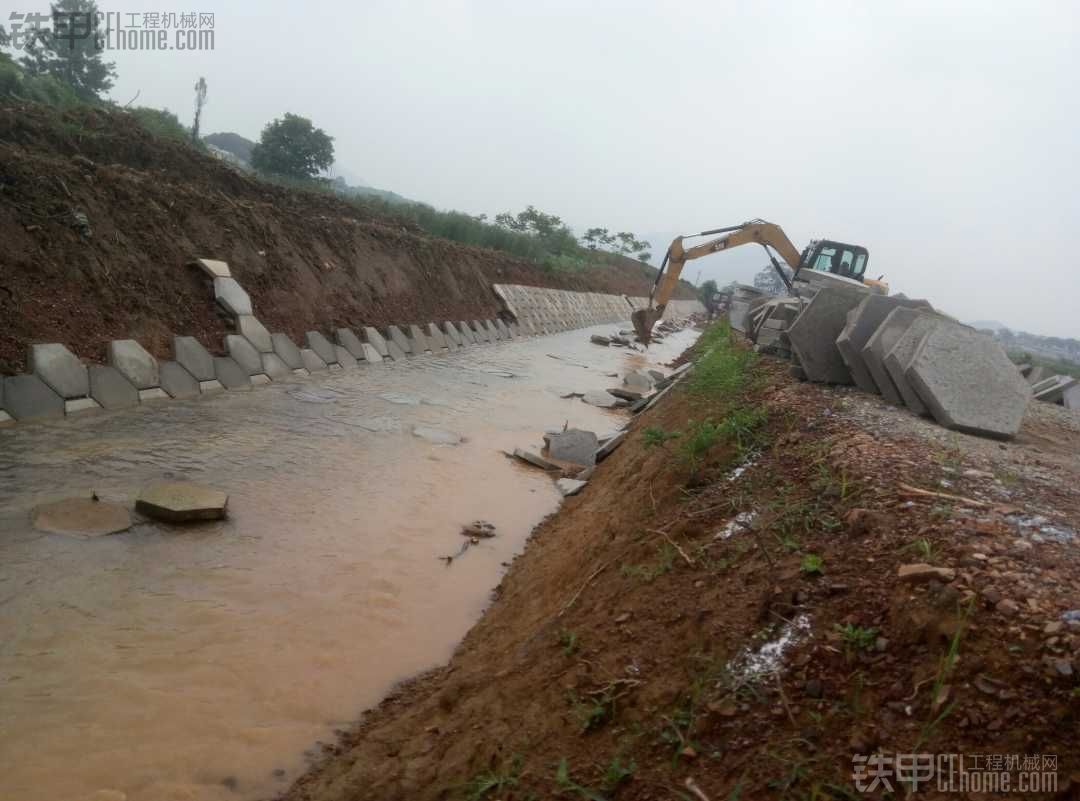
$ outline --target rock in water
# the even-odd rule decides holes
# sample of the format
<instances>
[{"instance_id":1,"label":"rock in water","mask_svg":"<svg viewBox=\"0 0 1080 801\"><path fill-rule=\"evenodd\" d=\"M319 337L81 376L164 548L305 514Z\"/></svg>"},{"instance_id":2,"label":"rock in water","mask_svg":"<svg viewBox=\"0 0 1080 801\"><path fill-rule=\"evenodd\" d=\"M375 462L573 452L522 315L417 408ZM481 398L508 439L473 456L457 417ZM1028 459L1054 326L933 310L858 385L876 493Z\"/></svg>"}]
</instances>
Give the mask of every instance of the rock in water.
<instances>
[{"instance_id":1,"label":"rock in water","mask_svg":"<svg viewBox=\"0 0 1080 801\"><path fill-rule=\"evenodd\" d=\"M122 506L87 498L71 498L37 507L33 512L32 521L35 528L42 531L89 538L121 532L131 527L132 523L128 510Z\"/></svg>"},{"instance_id":2,"label":"rock in water","mask_svg":"<svg viewBox=\"0 0 1080 801\"><path fill-rule=\"evenodd\" d=\"M168 522L181 522L223 519L226 515L228 498L227 494L209 487L188 482L159 482L146 487L139 496L135 507L137 511L152 518Z\"/></svg>"},{"instance_id":3,"label":"rock in water","mask_svg":"<svg viewBox=\"0 0 1080 801\"><path fill-rule=\"evenodd\" d=\"M597 436L594 432L577 429L569 429L550 436L548 453L551 458L556 460L586 467L595 464L595 456L599 445Z\"/></svg>"},{"instance_id":4,"label":"rock in water","mask_svg":"<svg viewBox=\"0 0 1080 801\"><path fill-rule=\"evenodd\" d=\"M619 400L606 391L602 390L598 391L591 391L584 393L583 398L584 402L603 408L612 408L618 405Z\"/></svg>"}]
</instances>

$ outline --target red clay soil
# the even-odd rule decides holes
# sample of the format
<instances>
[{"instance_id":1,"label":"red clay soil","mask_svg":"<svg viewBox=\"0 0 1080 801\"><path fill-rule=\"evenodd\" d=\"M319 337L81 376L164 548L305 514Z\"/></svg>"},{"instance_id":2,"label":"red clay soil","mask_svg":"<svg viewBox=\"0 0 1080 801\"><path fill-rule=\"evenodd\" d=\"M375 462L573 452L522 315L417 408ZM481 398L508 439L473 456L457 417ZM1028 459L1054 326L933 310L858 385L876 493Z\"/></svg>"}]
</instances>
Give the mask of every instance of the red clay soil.
<instances>
[{"instance_id":1,"label":"red clay soil","mask_svg":"<svg viewBox=\"0 0 1080 801\"><path fill-rule=\"evenodd\" d=\"M629 440L599 467L586 489L540 526L494 593L493 603L446 666L406 683L348 733L283 797L289 801L472 799L780 799L901 797L905 791L859 793L851 781L853 754L960 753L979 754L1057 755L1057 792L1030 793L1023 798L1080 798L1080 628L1061 621L1063 611L1078 608L1077 542L1020 541L1010 515L1020 508L1064 507L1062 524L1080 525L1075 493L1010 475L1002 484L976 455L861 426L841 413L844 393L792 382L782 364L760 364L761 384L737 398L720 399L692 392L692 377L632 423ZM769 414L759 453L736 475L737 451L730 443L714 446L692 482L677 439L648 447L642 431L686 432L693 421L725 419L736 405L764 407ZM751 658L793 624L804 627L781 659L764 667ZM933 580L911 583L897 577L900 566L919 561L955 571ZM741 512L755 512L754 523L726 538L716 536ZM1059 431L1076 449L1080 435ZM1010 503L994 499L1007 484ZM947 797L924 785L924 797ZM1073 474L1060 487L1078 486Z\"/></svg>"},{"instance_id":2,"label":"red clay soil","mask_svg":"<svg viewBox=\"0 0 1080 801\"><path fill-rule=\"evenodd\" d=\"M284 189L262 183L184 145L155 138L123 112L89 109L60 112L32 104L0 108L0 374L24 370L27 343L63 342L84 358L101 362L109 339L135 338L160 358L170 358L173 333L193 335L219 353L227 323L215 311L207 281L188 265L193 256L223 259L253 299L257 315L271 331L283 331L300 341L305 330L494 317L499 307L490 284L500 282L625 294L647 294L652 281L651 269L629 260L576 274L545 272L536 265L496 251L460 245L384 219L328 195ZM74 213L85 214L90 231L80 231Z\"/></svg>"}]
</instances>

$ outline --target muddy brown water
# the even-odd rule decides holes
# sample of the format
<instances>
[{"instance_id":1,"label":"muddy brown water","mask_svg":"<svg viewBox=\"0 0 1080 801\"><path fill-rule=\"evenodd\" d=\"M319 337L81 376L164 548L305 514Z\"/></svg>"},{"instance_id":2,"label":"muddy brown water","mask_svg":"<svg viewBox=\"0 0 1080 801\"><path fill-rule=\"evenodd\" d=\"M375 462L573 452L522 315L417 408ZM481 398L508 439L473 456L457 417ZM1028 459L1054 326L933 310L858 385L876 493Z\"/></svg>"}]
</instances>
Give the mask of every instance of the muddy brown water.
<instances>
[{"instance_id":1,"label":"muddy brown water","mask_svg":"<svg viewBox=\"0 0 1080 801\"><path fill-rule=\"evenodd\" d=\"M508 460L499 450L540 446L542 430L565 423L602 432L616 429L626 415L559 398L559 394L619 385L604 374L668 362L695 339L692 331L679 332L643 355L589 344L589 334L614 330L604 327L485 346L203 399L0 430L0 766L0 797L27 801L188 801L272 798L304 769L308 753L381 699L395 682L446 660L487 603L507 561L522 550L530 529L561 502L551 477ZM228 520L184 529L143 521L126 533L86 540L34 531L29 518L34 505L95 490L102 498L132 504L141 485L166 476L212 484L230 493ZM438 557L459 551L462 525L479 517L496 524L498 536L472 547L448 568ZM438 444L413 434L418 425L462 435L459 445Z\"/></svg>"}]
</instances>

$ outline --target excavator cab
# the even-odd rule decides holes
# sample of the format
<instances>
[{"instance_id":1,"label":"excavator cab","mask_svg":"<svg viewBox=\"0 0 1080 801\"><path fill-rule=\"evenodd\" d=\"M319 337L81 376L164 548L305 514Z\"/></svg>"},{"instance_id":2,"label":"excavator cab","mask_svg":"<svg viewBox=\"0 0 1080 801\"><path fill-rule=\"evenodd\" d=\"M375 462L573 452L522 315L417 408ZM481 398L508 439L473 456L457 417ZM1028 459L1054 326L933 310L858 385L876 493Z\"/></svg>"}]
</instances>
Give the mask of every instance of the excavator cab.
<instances>
[{"instance_id":1,"label":"excavator cab","mask_svg":"<svg viewBox=\"0 0 1080 801\"><path fill-rule=\"evenodd\" d=\"M831 273L843 277L862 282L868 263L869 255L867 250L860 246L837 242L830 240L813 240L802 252L797 271L808 270Z\"/></svg>"}]
</instances>

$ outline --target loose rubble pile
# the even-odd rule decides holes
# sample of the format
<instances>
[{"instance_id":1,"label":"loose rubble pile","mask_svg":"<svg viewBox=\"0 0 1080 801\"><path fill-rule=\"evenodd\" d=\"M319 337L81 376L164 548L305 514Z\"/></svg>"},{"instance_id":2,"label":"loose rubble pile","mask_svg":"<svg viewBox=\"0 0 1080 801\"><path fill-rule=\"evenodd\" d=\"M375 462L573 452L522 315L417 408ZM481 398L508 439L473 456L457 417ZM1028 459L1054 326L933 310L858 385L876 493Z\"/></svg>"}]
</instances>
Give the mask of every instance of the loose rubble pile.
<instances>
[{"instance_id":1,"label":"loose rubble pile","mask_svg":"<svg viewBox=\"0 0 1080 801\"><path fill-rule=\"evenodd\" d=\"M1009 438L1018 433L1032 389L995 339L934 310L928 301L876 294L870 286L827 274L813 272L801 275L793 297L772 298L751 287L739 286L734 293L729 313L732 327L746 334L755 344L755 349L788 358L795 362L793 373L807 381L832 384L854 384L866 392L880 394L888 403L907 406L913 413L930 416L947 428L995 438ZM1054 377L1034 386L1036 397L1055 403L1076 386L1076 380ZM1080 405L1080 387L1071 399Z\"/></svg>"},{"instance_id":2,"label":"loose rubble pile","mask_svg":"<svg viewBox=\"0 0 1080 801\"><path fill-rule=\"evenodd\" d=\"M1080 409L1080 379L1071 376L1059 375L1047 376L1045 368L1028 364L1024 364L1019 367L1020 372L1028 381L1035 399L1045 402L1064 406L1070 409Z\"/></svg>"}]
</instances>

